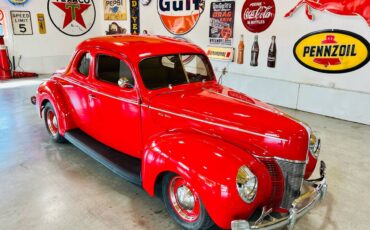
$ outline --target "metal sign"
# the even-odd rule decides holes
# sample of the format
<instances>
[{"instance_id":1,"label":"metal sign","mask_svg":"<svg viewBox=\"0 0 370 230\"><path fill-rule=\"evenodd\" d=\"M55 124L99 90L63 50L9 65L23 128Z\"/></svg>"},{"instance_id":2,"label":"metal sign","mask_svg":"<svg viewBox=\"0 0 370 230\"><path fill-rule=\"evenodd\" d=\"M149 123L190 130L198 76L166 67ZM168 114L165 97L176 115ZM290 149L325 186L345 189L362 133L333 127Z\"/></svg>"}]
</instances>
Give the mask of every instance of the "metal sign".
<instances>
[{"instance_id":1,"label":"metal sign","mask_svg":"<svg viewBox=\"0 0 370 230\"><path fill-rule=\"evenodd\" d=\"M11 4L16 5L22 5L28 2L28 0L8 0Z\"/></svg>"},{"instance_id":2,"label":"metal sign","mask_svg":"<svg viewBox=\"0 0 370 230\"><path fill-rule=\"evenodd\" d=\"M41 34L46 34L46 27L44 14L40 13L36 15L38 16L37 17L39 32Z\"/></svg>"},{"instance_id":3,"label":"metal sign","mask_svg":"<svg viewBox=\"0 0 370 230\"><path fill-rule=\"evenodd\" d=\"M306 13L307 17L311 20L313 20L313 16L310 9L314 9L320 11L328 11L337 15L352 16L358 15L365 19L368 25L370 26L370 0L319 0L321 1L313 0L301 0L287 13L286 13L285 17L289 17L293 15L298 8L305 5Z\"/></svg>"},{"instance_id":4,"label":"metal sign","mask_svg":"<svg viewBox=\"0 0 370 230\"><path fill-rule=\"evenodd\" d=\"M13 30L13 34L16 35L32 35L33 33L31 17L31 15L30 11L10 11L11 18Z\"/></svg>"},{"instance_id":5,"label":"metal sign","mask_svg":"<svg viewBox=\"0 0 370 230\"><path fill-rule=\"evenodd\" d=\"M104 20L127 20L127 13L126 0L104 0Z\"/></svg>"},{"instance_id":6,"label":"metal sign","mask_svg":"<svg viewBox=\"0 0 370 230\"><path fill-rule=\"evenodd\" d=\"M94 24L95 23L96 13L95 5L93 0L80 0L68 1L52 0L48 0L48 13L51 20L54 26L60 31L65 34L69 36L80 36L85 34L90 31Z\"/></svg>"},{"instance_id":7,"label":"metal sign","mask_svg":"<svg viewBox=\"0 0 370 230\"><path fill-rule=\"evenodd\" d=\"M138 0L130 0L130 8L131 16L130 20L131 28L131 34L137 35L135 34L140 34L140 27L139 10L139 4Z\"/></svg>"},{"instance_id":8,"label":"metal sign","mask_svg":"<svg viewBox=\"0 0 370 230\"><path fill-rule=\"evenodd\" d=\"M234 35L233 33L234 23L235 1L227 1L223 2L211 2L210 16L209 37L209 41L211 45L218 45L231 46Z\"/></svg>"},{"instance_id":9,"label":"metal sign","mask_svg":"<svg viewBox=\"0 0 370 230\"><path fill-rule=\"evenodd\" d=\"M191 31L195 26L204 10L205 4L205 0L191 0L193 1L187 0L158 0L157 9L161 20L166 29L171 33L175 35L182 35L187 33Z\"/></svg>"},{"instance_id":10,"label":"metal sign","mask_svg":"<svg viewBox=\"0 0 370 230\"><path fill-rule=\"evenodd\" d=\"M338 30L323 30L307 34L297 41L294 47L294 55L298 62L307 68L315 71L327 73L343 73L355 70L367 64L370 59L370 44L366 39L357 34L348 31Z\"/></svg>"},{"instance_id":11,"label":"metal sign","mask_svg":"<svg viewBox=\"0 0 370 230\"><path fill-rule=\"evenodd\" d=\"M2 10L0 8L0 20L1 22L4 18L4 14Z\"/></svg>"},{"instance_id":12,"label":"metal sign","mask_svg":"<svg viewBox=\"0 0 370 230\"><path fill-rule=\"evenodd\" d=\"M243 6L242 11L242 16L241 14L243 24L247 30L254 33L258 33L266 30L272 23L274 19L275 15L275 4L273 0L246 0Z\"/></svg>"},{"instance_id":13,"label":"metal sign","mask_svg":"<svg viewBox=\"0 0 370 230\"><path fill-rule=\"evenodd\" d=\"M234 56L234 51L233 47L216 47L210 46L208 47L206 52L208 57L212 59L227 61L232 61Z\"/></svg>"}]
</instances>

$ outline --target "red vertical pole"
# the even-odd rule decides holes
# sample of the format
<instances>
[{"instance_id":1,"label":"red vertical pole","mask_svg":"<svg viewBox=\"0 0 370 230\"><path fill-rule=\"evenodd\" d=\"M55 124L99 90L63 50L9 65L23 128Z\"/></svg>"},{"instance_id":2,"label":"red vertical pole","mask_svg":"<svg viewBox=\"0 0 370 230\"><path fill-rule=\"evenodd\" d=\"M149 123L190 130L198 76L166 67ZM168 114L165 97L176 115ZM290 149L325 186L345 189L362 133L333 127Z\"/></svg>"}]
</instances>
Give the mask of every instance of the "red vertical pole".
<instances>
[{"instance_id":1,"label":"red vertical pole","mask_svg":"<svg viewBox=\"0 0 370 230\"><path fill-rule=\"evenodd\" d=\"M3 36L0 36L0 80L4 80L12 78L11 77L11 69L8 56L7 53L6 47L5 45Z\"/></svg>"}]
</instances>

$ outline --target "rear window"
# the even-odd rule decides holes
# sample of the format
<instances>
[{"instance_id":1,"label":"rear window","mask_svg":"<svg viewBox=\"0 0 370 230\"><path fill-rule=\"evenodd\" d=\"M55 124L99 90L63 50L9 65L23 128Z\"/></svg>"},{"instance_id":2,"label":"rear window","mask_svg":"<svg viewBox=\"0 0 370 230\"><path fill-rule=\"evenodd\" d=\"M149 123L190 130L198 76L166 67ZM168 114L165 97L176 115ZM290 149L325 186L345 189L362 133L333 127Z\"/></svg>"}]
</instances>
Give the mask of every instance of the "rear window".
<instances>
[{"instance_id":1,"label":"rear window","mask_svg":"<svg viewBox=\"0 0 370 230\"><path fill-rule=\"evenodd\" d=\"M103 55L99 55L97 61L98 59L97 66L97 79L103 81L108 82L114 84L118 84L118 80L123 77L127 78L130 82L131 85L134 85L134 80L130 69L127 65L126 63L119 59L111 56Z\"/></svg>"}]
</instances>

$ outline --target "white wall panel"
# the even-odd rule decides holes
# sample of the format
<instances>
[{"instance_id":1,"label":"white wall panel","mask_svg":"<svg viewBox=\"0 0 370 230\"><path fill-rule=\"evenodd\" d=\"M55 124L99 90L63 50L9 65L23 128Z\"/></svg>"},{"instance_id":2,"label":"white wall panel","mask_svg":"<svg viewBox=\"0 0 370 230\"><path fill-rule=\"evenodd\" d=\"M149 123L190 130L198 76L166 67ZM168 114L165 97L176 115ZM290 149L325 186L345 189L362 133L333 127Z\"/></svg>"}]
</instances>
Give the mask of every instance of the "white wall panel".
<instances>
[{"instance_id":1,"label":"white wall panel","mask_svg":"<svg viewBox=\"0 0 370 230\"><path fill-rule=\"evenodd\" d=\"M339 118L346 120L358 122L370 125L370 95L368 94L335 89L325 88L316 86L306 85L301 85L298 100L298 105L297 109L314 113L316 113Z\"/></svg>"},{"instance_id":2,"label":"white wall panel","mask_svg":"<svg viewBox=\"0 0 370 230\"><path fill-rule=\"evenodd\" d=\"M223 80L224 85L226 85L230 87L243 92L253 97L263 101L269 103L286 107L292 108L296 108L298 94L299 84L290 82L270 79L266 78L256 77L243 75L229 74L224 77Z\"/></svg>"}]
</instances>

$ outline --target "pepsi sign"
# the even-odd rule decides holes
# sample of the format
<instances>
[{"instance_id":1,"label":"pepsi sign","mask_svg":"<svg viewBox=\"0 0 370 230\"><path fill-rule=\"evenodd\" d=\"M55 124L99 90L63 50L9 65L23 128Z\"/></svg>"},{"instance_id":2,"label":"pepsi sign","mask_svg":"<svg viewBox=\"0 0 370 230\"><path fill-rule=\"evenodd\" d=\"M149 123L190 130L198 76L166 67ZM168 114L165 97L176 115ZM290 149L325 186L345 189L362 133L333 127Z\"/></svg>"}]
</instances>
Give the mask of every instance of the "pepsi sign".
<instances>
[{"instance_id":1,"label":"pepsi sign","mask_svg":"<svg viewBox=\"0 0 370 230\"><path fill-rule=\"evenodd\" d=\"M157 0L158 4L157 9L162 22L166 29L171 33L175 35L182 35L187 33L191 31L195 26L204 10L205 0Z\"/></svg>"}]
</instances>

